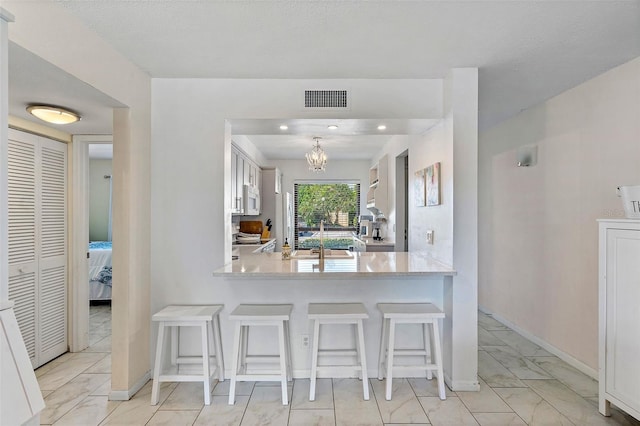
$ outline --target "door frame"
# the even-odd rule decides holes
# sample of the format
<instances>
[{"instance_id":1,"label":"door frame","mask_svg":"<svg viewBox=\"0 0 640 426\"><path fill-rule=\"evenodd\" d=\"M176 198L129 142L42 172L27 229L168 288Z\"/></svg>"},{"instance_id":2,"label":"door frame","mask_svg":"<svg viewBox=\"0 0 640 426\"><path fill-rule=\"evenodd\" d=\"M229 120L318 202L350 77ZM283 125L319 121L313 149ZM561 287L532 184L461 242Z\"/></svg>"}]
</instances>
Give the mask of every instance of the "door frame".
<instances>
[{"instance_id":1,"label":"door frame","mask_svg":"<svg viewBox=\"0 0 640 426\"><path fill-rule=\"evenodd\" d=\"M395 252L404 252L408 251L408 171L407 166L408 162L409 150L407 149L395 157L395 181L396 185L395 198L396 215L395 234Z\"/></svg>"},{"instance_id":2,"label":"door frame","mask_svg":"<svg viewBox=\"0 0 640 426\"><path fill-rule=\"evenodd\" d=\"M69 314L68 325L69 347L71 352L79 352L89 347L89 302L88 270L89 212L89 144L113 144L113 135L74 135L70 144L71 154L71 168L71 208L69 221L70 227L69 239L70 243L69 252L70 289L68 303Z\"/></svg>"}]
</instances>

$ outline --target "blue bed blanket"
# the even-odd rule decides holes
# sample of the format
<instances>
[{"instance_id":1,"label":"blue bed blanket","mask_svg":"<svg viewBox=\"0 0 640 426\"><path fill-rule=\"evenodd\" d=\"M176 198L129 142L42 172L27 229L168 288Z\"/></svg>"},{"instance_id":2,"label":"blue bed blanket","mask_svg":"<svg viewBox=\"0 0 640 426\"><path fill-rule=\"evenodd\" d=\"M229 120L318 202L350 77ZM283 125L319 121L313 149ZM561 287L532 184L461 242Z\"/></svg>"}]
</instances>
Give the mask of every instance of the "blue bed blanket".
<instances>
[{"instance_id":1,"label":"blue bed blanket","mask_svg":"<svg viewBox=\"0 0 640 426\"><path fill-rule=\"evenodd\" d=\"M97 281L98 281L108 286L112 286L112 267L110 266L105 266L99 273Z\"/></svg>"},{"instance_id":2,"label":"blue bed blanket","mask_svg":"<svg viewBox=\"0 0 640 426\"><path fill-rule=\"evenodd\" d=\"M112 249L112 242L110 241L93 241L89 243L89 249Z\"/></svg>"}]
</instances>

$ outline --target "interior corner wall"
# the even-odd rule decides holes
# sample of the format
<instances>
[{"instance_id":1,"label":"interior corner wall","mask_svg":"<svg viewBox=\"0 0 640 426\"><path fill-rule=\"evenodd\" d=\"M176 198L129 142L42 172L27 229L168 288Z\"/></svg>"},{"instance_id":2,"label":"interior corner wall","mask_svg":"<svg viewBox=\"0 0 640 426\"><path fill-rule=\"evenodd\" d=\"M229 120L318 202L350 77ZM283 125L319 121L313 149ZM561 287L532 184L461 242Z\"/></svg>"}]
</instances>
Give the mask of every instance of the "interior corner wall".
<instances>
[{"instance_id":1,"label":"interior corner wall","mask_svg":"<svg viewBox=\"0 0 640 426\"><path fill-rule=\"evenodd\" d=\"M108 175L112 175L112 160L108 159L91 159L89 167L89 210L90 214L89 221L89 237L90 241L108 241L109 208L110 188L111 181L103 176Z\"/></svg>"},{"instance_id":2,"label":"interior corner wall","mask_svg":"<svg viewBox=\"0 0 640 426\"><path fill-rule=\"evenodd\" d=\"M526 111L480 135L479 175L480 265L479 304L594 370L598 367L598 232L596 218L623 217L622 202L616 195L616 186L640 184L640 58L636 58ZM538 145L538 163L531 167L516 167L516 148L532 144Z\"/></svg>"}]
</instances>

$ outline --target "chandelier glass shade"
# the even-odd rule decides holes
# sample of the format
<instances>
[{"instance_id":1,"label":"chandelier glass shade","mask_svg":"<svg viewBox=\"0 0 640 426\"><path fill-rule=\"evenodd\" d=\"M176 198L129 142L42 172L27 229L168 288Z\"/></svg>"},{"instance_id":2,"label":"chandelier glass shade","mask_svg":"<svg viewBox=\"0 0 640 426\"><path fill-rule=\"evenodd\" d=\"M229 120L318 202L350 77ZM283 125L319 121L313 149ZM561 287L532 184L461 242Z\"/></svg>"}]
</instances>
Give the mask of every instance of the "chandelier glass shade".
<instances>
[{"instance_id":1,"label":"chandelier glass shade","mask_svg":"<svg viewBox=\"0 0 640 426\"><path fill-rule=\"evenodd\" d=\"M309 165L309 170L315 172L324 172L326 167L327 157L325 153L319 145L319 141L320 137L314 137L315 145L310 152L305 154L305 156Z\"/></svg>"}]
</instances>

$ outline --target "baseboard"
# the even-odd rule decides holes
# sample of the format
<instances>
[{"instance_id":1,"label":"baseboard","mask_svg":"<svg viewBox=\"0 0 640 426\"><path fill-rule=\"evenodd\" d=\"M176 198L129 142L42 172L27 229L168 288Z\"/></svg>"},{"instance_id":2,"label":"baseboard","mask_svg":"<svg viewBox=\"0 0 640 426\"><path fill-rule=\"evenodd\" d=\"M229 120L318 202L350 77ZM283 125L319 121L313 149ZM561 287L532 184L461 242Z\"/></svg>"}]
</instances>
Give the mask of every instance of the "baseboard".
<instances>
[{"instance_id":1,"label":"baseboard","mask_svg":"<svg viewBox=\"0 0 640 426\"><path fill-rule=\"evenodd\" d=\"M132 398L151 378L151 371L147 371L130 389L122 391L110 391L108 399L114 401L126 401Z\"/></svg>"},{"instance_id":2,"label":"baseboard","mask_svg":"<svg viewBox=\"0 0 640 426\"><path fill-rule=\"evenodd\" d=\"M447 385L451 390L456 391L480 391L480 386L478 381L453 381L449 375L445 373L444 378Z\"/></svg>"},{"instance_id":3,"label":"baseboard","mask_svg":"<svg viewBox=\"0 0 640 426\"><path fill-rule=\"evenodd\" d=\"M520 327L499 315L495 314L480 305L479 310L484 313L491 316L499 322L515 331L534 343L566 362L568 364L594 379L597 380L599 379L597 370L592 368L570 355Z\"/></svg>"}]
</instances>

